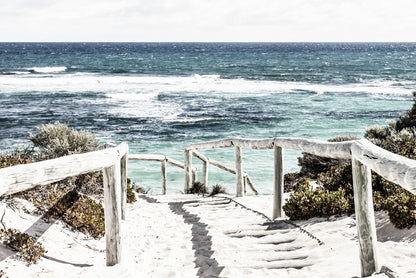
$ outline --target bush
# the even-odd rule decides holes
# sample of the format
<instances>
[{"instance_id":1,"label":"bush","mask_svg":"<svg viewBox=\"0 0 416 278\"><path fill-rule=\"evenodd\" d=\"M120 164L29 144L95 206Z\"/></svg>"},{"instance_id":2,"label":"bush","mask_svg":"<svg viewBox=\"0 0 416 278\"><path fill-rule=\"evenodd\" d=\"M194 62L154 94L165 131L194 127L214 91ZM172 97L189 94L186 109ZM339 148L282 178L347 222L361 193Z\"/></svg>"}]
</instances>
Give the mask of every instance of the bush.
<instances>
[{"instance_id":1,"label":"bush","mask_svg":"<svg viewBox=\"0 0 416 278\"><path fill-rule=\"evenodd\" d=\"M300 183L302 178L300 174L301 173L288 173L284 175L284 192L296 191L297 187L298 184Z\"/></svg>"},{"instance_id":2,"label":"bush","mask_svg":"<svg viewBox=\"0 0 416 278\"><path fill-rule=\"evenodd\" d=\"M405 228L409 228L416 224L416 196L408 192L404 192L397 194L389 196L385 201L383 208L388 211L388 213L390 220L395 227L401 229Z\"/></svg>"},{"instance_id":3,"label":"bush","mask_svg":"<svg viewBox=\"0 0 416 278\"><path fill-rule=\"evenodd\" d=\"M331 191L335 191L342 187L345 190L347 195L353 195L353 189L352 170L351 163L343 165L338 165L334 166L328 171L324 173L319 173L317 181L324 189Z\"/></svg>"},{"instance_id":4,"label":"bush","mask_svg":"<svg viewBox=\"0 0 416 278\"><path fill-rule=\"evenodd\" d=\"M41 243L36 243L31 236L25 233L22 233L16 230L10 229L5 230L0 228L0 235L6 245L18 252L18 256L30 264L35 263L46 253L46 251Z\"/></svg>"},{"instance_id":5,"label":"bush","mask_svg":"<svg viewBox=\"0 0 416 278\"><path fill-rule=\"evenodd\" d=\"M219 194L227 194L226 190L222 185L218 184L217 184L213 186L209 195L209 196L213 196Z\"/></svg>"},{"instance_id":6,"label":"bush","mask_svg":"<svg viewBox=\"0 0 416 278\"><path fill-rule=\"evenodd\" d=\"M300 172L300 176L313 179L317 178L318 174L329 170L333 167L339 165L345 164L349 162L349 160L343 159L335 159L323 157L303 152L302 154L303 156L298 158L298 163L301 167ZM328 139L328 142L338 142L349 141L358 139L359 138L353 135L346 135L342 136L337 136L333 138Z\"/></svg>"},{"instance_id":7,"label":"bush","mask_svg":"<svg viewBox=\"0 0 416 278\"><path fill-rule=\"evenodd\" d=\"M68 210L66 210L62 218L68 224L78 230L82 232L90 235L95 238L99 238L104 236L105 232L104 209L102 205L96 202L87 196L82 196L70 206Z\"/></svg>"},{"instance_id":8,"label":"bush","mask_svg":"<svg viewBox=\"0 0 416 278\"><path fill-rule=\"evenodd\" d=\"M301 172L297 178L293 173L290 177L294 183L290 185L297 191L290 196L285 207L286 214L292 219L305 219L315 216L325 216L329 213L337 214L343 211L347 206L344 200L349 203L347 211L352 210L353 206L353 193L351 164L344 161L327 159L305 153L299 161ZM416 196L397 185L386 180L377 174L372 172L373 199L375 210L386 210L393 225L399 228L410 227L416 223ZM416 160L416 92L413 92L415 102L411 110L394 122L385 127L373 126L366 130L365 137L376 145L389 151ZM325 189L313 191L302 181L301 176L317 177L317 182ZM356 139L352 137L338 137L328 140L335 142ZM328 205L327 200L332 200L333 208ZM332 198L339 198L338 200Z\"/></svg>"},{"instance_id":9,"label":"bush","mask_svg":"<svg viewBox=\"0 0 416 278\"><path fill-rule=\"evenodd\" d=\"M8 154L0 154L0 168L4 168L17 165L31 163L33 159L33 156L31 152L25 151L16 150Z\"/></svg>"},{"instance_id":10,"label":"bush","mask_svg":"<svg viewBox=\"0 0 416 278\"><path fill-rule=\"evenodd\" d=\"M88 152L98 150L99 142L92 133L83 130L79 131L68 127L68 125L57 122L43 125L37 129L38 132L34 134L30 134L29 140L32 142L34 147L39 149L36 155L37 160L43 160L56 158L68 155ZM103 179L101 171L94 173L89 173L65 180L70 183L74 183L81 193L97 196L103 196Z\"/></svg>"},{"instance_id":11,"label":"bush","mask_svg":"<svg viewBox=\"0 0 416 278\"><path fill-rule=\"evenodd\" d=\"M34 147L40 148L39 159L51 159L67 155L83 153L98 150L99 142L92 133L83 130L79 131L68 127L68 125L56 122L43 125L39 128L37 134L30 134L29 140L33 143Z\"/></svg>"},{"instance_id":12,"label":"bush","mask_svg":"<svg viewBox=\"0 0 416 278\"><path fill-rule=\"evenodd\" d=\"M336 191L323 190L319 189L315 190L311 189L308 182L305 182L301 184L296 192L290 194L290 197L283 207L286 215L292 220L297 220L308 219L312 217L328 217L334 215L340 215L353 212L353 208L351 205L351 201L350 196L347 195L344 189L340 188Z\"/></svg>"},{"instance_id":13,"label":"bush","mask_svg":"<svg viewBox=\"0 0 416 278\"><path fill-rule=\"evenodd\" d=\"M415 91L413 92L412 92L414 100L414 102L415 102L413 106L404 116L400 116L398 120L396 121L394 126L396 130L402 130L406 128L412 128L416 127L416 91Z\"/></svg>"},{"instance_id":14,"label":"bush","mask_svg":"<svg viewBox=\"0 0 416 278\"><path fill-rule=\"evenodd\" d=\"M185 194L207 194L208 192L206 187L203 183L199 182L194 182L192 188L186 190Z\"/></svg>"},{"instance_id":15,"label":"bush","mask_svg":"<svg viewBox=\"0 0 416 278\"><path fill-rule=\"evenodd\" d=\"M127 203L132 203L136 202L136 196L134 192L133 191L131 184L131 179L127 179Z\"/></svg>"},{"instance_id":16,"label":"bush","mask_svg":"<svg viewBox=\"0 0 416 278\"><path fill-rule=\"evenodd\" d=\"M84 195L80 195L76 190L72 190L55 203L53 207L51 207L47 213L48 216L63 220L72 227L95 238L99 238L103 236L105 232L104 209L102 205L96 202L89 197Z\"/></svg>"}]
</instances>

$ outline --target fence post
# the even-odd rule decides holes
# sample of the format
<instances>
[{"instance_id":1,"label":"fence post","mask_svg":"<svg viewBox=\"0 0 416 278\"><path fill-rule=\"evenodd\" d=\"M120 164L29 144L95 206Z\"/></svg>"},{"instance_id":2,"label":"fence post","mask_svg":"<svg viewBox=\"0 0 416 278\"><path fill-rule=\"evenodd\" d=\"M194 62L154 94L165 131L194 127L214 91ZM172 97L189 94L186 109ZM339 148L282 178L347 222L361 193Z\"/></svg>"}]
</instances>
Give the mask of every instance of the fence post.
<instances>
[{"instance_id":1,"label":"fence post","mask_svg":"<svg viewBox=\"0 0 416 278\"><path fill-rule=\"evenodd\" d=\"M284 174L283 149L280 147L275 145L274 148L274 189L273 210L272 219L275 219L279 217L282 217L282 208L284 188Z\"/></svg>"},{"instance_id":2,"label":"fence post","mask_svg":"<svg viewBox=\"0 0 416 278\"><path fill-rule=\"evenodd\" d=\"M241 197L244 196L243 184L243 180L242 161L242 151L240 146L235 146L235 156L236 176L236 187L237 197Z\"/></svg>"},{"instance_id":3,"label":"fence post","mask_svg":"<svg viewBox=\"0 0 416 278\"><path fill-rule=\"evenodd\" d=\"M161 174L162 190L162 194L166 194L167 186L167 180L166 161L167 161L166 158L162 161L161 162Z\"/></svg>"},{"instance_id":4,"label":"fence post","mask_svg":"<svg viewBox=\"0 0 416 278\"><path fill-rule=\"evenodd\" d=\"M120 163L121 177L121 219L124 220L125 220L126 207L127 199L127 175L128 157L128 153L126 153L121 159Z\"/></svg>"},{"instance_id":5,"label":"fence post","mask_svg":"<svg viewBox=\"0 0 416 278\"><path fill-rule=\"evenodd\" d=\"M106 266L112 266L121 262L120 228L121 208L121 200L120 196L121 192L121 173L119 160L112 166L104 169L103 173L104 191L104 203L105 225L106 251Z\"/></svg>"},{"instance_id":6,"label":"fence post","mask_svg":"<svg viewBox=\"0 0 416 278\"><path fill-rule=\"evenodd\" d=\"M354 199L356 219L358 234L358 238L360 249L361 271L362 277L367 277L378 271L377 252L376 248L377 240L374 211L372 194L371 171L368 167L353 157L352 162L353 179Z\"/></svg>"},{"instance_id":7,"label":"fence post","mask_svg":"<svg viewBox=\"0 0 416 278\"><path fill-rule=\"evenodd\" d=\"M197 169L195 168L196 169L192 169L192 184L191 188L193 188L193 184L197 182Z\"/></svg>"},{"instance_id":8,"label":"fence post","mask_svg":"<svg viewBox=\"0 0 416 278\"><path fill-rule=\"evenodd\" d=\"M205 159L203 162L202 175L202 181L205 187L208 188L208 163Z\"/></svg>"},{"instance_id":9,"label":"fence post","mask_svg":"<svg viewBox=\"0 0 416 278\"><path fill-rule=\"evenodd\" d=\"M185 180L184 191L185 193L189 191L192 187L192 152L191 150L187 150L185 149L184 168L185 176Z\"/></svg>"}]
</instances>

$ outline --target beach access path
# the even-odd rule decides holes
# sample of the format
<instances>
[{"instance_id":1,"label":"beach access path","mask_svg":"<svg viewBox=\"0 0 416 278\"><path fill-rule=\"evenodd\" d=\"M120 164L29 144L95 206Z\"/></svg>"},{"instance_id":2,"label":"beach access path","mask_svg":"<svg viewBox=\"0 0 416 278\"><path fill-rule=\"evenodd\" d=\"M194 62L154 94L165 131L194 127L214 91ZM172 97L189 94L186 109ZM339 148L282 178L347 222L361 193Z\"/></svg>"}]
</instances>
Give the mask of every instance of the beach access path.
<instances>
[{"instance_id":1,"label":"beach access path","mask_svg":"<svg viewBox=\"0 0 416 278\"><path fill-rule=\"evenodd\" d=\"M122 262L112 267L105 267L105 239L95 240L76 231L70 231L64 223L57 221L52 223L44 221L41 217L26 213L32 209L30 203L22 200L12 208L5 204L0 207L1 211L5 211L3 222L8 227L25 231L34 236L44 245L48 252L38 263L28 266L23 262L15 259L11 251L6 248L0 248L1 259L0 266L9 277L268 277L360 277L360 269L357 232L354 217L332 217L328 219L316 218L305 221L292 222L282 219L270 222L272 208L273 196L249 196L237 198L226 195L211 197L178 194L174 195L145 195L139 194L137 202L127 205L126 220L122 221L121 230ZM380 265L385 265L391 268L402 277L415 277L416 245L416 229L398 230L391 226L385 213L377 213L377 228L379 244ZM377 274L372 277L388 277L384 274Z\"/></svg>"}]
</instances>

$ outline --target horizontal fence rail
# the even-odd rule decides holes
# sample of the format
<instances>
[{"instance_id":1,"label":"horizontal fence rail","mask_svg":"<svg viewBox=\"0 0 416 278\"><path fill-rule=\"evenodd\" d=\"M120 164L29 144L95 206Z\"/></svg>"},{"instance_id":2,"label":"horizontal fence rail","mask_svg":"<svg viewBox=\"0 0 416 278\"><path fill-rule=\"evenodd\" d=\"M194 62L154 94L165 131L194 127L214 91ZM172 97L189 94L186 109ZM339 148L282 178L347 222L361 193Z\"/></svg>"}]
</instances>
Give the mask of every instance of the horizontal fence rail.
<instances>
[{"instance_id":1,"label":"horizontal fence rail","mask_svg":"<svg viewBox=\"0 0 416 278\"><path fill-rule=\"evenodd\" d=\"M95 171L103 170L104 190L104 204L105 226L106 250L106 263L108 267L119 263L121 259L120 244L120 219L124 219L125 215L127 184L127 166L128 146L125 142L116 147L82 154L76 154L49 160L27 164L14 166L0 169L0 196L4 195L8 195L31 189L37 186L44 185L71 177Z\"/></svg>"},{"instance_id":2,"label":"horizontal fence rail","mask_svg":"<svg viewBox=\"0 0 416 278\"><path fill-rule=\"evenodd\" d=\"M183 163L179 161L169 158L163 155L143 154L129 154L128 159L128 160L145 161L151 161L160 162L161 164L161 174L162 190L162 194L166 194L167 190L167 171L166 164L170 164L179 168L184 169L185 167ZM193 181L194 183L196 180L197 173L197 169L193 167L192 171Z\"/></svg>"},{"instance_id":3,"label":"horizontal fence rail","mask_svg":"<svg viewBox=\"0 0 416 278\"><path fill-rule=\"evenodd\" d=\"M371 169L388 180L401 186L416 195L416 161L394 154L374 145L366 139L341 142L329 142L317 140L298 138L281 138L253 139L245 139L237 138L192 144L185 147L185 188L191 188L191 181L192 153L200 159L201 155L196 150L230 147L235 147L236 179L237 196L245 196L242 187L242 148L259 149L274 149L274 184L273 219L282 216L283 192L284 183L283 174L283 149L292 149L324 157L342 159L351 159L352 163L355 211L360 249L361 271L362 276L370 276L378 270L376 241L377 242L372 194L371 175Z\"/></svg>"},{"instance_id":4,"label":"horizontal fence rail","mask_svg":"<svg viewBox=\"0 0 416 278\"><path fill-rule=\"evenodd\" d=\"M223 170L235 175L237 174L237 170L227 166L223 164L222 163L207 157L204 155L195 150L196 151L192 151L192 154L203 162L202 177L203 175L202 182L205 186L208 186L208 164L215 166ZM258 195L258 191L254 186L250 178L247 173L243 172L244 185L244 189L246 184L247 184L256 195Z\"/></svg>"}]
</instances>

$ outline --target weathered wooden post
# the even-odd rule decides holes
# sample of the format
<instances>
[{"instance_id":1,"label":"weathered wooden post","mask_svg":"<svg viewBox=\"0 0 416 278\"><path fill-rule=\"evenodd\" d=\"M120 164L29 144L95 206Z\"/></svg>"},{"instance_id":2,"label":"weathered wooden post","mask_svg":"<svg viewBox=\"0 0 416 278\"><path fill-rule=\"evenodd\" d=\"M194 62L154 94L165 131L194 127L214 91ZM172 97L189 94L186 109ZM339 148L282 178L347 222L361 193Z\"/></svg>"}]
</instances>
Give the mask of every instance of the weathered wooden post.
<instances>
[{"instance_id":1,"label":"weathered wooden post","mask_svg":"<svg viewBox=\"0 0 416 278\"><path fill-rule=\"evenodd\" d=\"M166 195L167 185L167 173L166 168L167 160L165 157L165 159L161 161L161 174L162 190L162 194Z\"/></svg>"},{"instance_id":2,"label":"weathered wooden post","mask_svg":"<svg viewBox=\"0 0 416 278\"><path fill-rule=\"evenodd\" d=\"M282 217L283 211L282 213L282 208L284 188L284 174L283 149L280 147L275 145L274 148L274 193L273 210L272 219L275 219L279 217Z\"/></svg>"},{"instance_id":3,"label":"weathered wooden post","mask_svg":"<svg viewBox=\"0 0 416 278\"><path fill-rule=\"evenodd\" d=\"M371 171L368 167L353 157L352 160L353 182L355 210L359 244L360 248L361 272L362 277L370 276L378 270L377 253L376 246L377 240L374 211L372 194Z\"/></svg>"},{"instance_id":4,"label":"weathered wooden post","mask_svg":"<svg viewBox=\"0 0 416 278\"><path fill-rule=\"evenodd\" d=\"M126 209L127 197L127 176L128 156L128 151L121 159L120 163L121 179L121 220L125 220Z\"/></svg>"},{"instance_id":5,"label":"weathered wooden post","mask_svg":"<svg viewBox=\"0 0 416 278\"><path fill-rule=\"evenodd\" d=\"M243 179L242 160L242 151L240 146L235 146L235 156L236 176L236 187L237 197L241 197L244 196L243 183Z\"/></svg>"},{"instance_id":6,"label":"weathered wooden post","mask_svg":"<svg viewBox=\"0 0 416 278\"><path fill-rule=\"evenodd\" d=\"M185 180L184 191L185 193L189 191L189 189L191 189L193 185L192 184L192 150L189 150L185 149L184 168L185 176Z\"/></svg>"},{"instance_id":7,"label":"weathered wooden post","mask_svg":"<svg viewBox=\"0 0 416 278\"><path fill-rule=\"evenodd\" d=\"M197 170L198 169L194 168L192 170L192 184L191 188L193 188L193 184L197 182Z\"/></svg>"},{"instance_id":8,"label":"weathered wooden post","mask_svg":"<svg viewBox=\"0 0 416 278\"><path fill-rule=\"evenodd\" d=\"M106 249L106 266L112 266L121 262L120 228L121 216L121 176L120 163L118 160L114 165L103 170L104 192L104 203L105 225Z\"/></svg>"},{"instance_id":9,"label":"weathered wooden post","mask_svg":"<svg viewBox=\"0 0 416 278\"><path fill-rule=\"evenodd\" d=\"M202 182L207 189L208 186L208 161L204 160L203 159L202 175Z\"/></svg>"}]
</instances>

